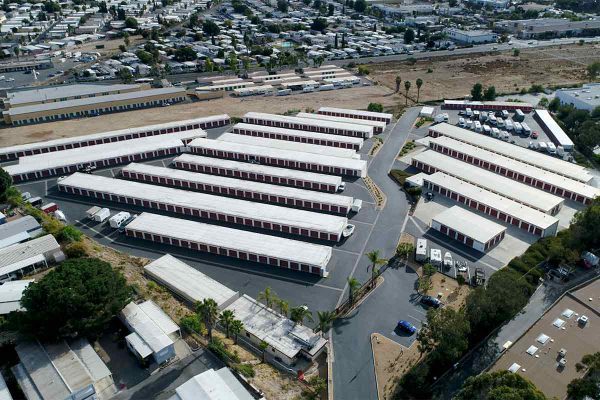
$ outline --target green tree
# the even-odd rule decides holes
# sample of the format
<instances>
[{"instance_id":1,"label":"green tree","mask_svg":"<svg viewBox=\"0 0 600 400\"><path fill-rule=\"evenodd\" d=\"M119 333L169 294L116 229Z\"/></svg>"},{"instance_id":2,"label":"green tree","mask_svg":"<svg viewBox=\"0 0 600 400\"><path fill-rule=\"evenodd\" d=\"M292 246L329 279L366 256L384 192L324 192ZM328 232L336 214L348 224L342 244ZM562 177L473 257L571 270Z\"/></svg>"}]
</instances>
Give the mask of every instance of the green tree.
<instances>
[{"instance_id":1,"label":"green tree","mask_svg":"<svg viewBox=\"0 0 600 400\"><path fill-rule=\"evenodd\" d=\"M263 340L259 343L259 347L262 353L262 360L263 364L265 362L266 352L267 349L269 345L268 344L268 343Z\"/></svg>"},{"instance_id":2,"label":"green tree","mask_svg":"<svg viewBox=\"0 0 600 400\"><path fill-rule=\"evenodd\" d=\"M277 0L277 8L280 12L287 13L288 11L288 2L285 0Z\"/></svg>"},{"instance_id":3,"label":"green tree","mask_svg":"<svg viewBox=\"0 0 600 400\"><path fill-rule=\"evenodd\" d=\"M473 87L471 91L471 99L474 101L479 101L483 100L483 87L481 83L476 83Z\"/></svg>"},{"instance_id":4,"label":"green tree","mask_svg":"<svg viewBox=\"0 0 600 400\"><path fill-rule=\"evenodd\" d=\"M486 399L495 400L508 399L517 400L521 399L534 400L546 400L545 395L535 387L533 383L520 375L506 371L495 371L497 372L485 373L470 377L464 382L462 388L454 397L455 400L475 400Z\"/></svg>"},{"instance_id":5,"label":"green tree","mask_svg":"<svg viewBox=\"0 0 600 400\"><path fill-rule=\"evenodd\" d=\"M404 259L408 259L409 256L415 249L413 245L409 243L400 243L397 248L396 251L396 256L401 258Z\"/></svg>"},{"instance_id":6,"label":"green tree","mask_svg":"<svg viewBox=\"0 0 600 400\"><path fill-rule=\"evenodd\" d=\"M387 259L382 258L380 255L380 250L376 249L366 253L366 255L370 263L369 267L371 270L371 287L375 287L375 279L378 274L378 267L387 263Z\"/></svg>"},{"instance_id":7,"label":"green tree","mask_svg":"<svg viewBox=\"0 0 600 400\"><path fill-rule=\"evenodd\" d=\"M26 310L20 317L20 330L24 333L46 339L56 339L77 336L99 336L110 320L130 301L131 290L121 273L113 269L109 263L95 258L80 258L67 260L50 272L39 281L30 285L24 292L21 303Z\"/></svg>"},{"instance_id":8,"label":"green tree","mask_svg":"<svg viewBox=\"0 0 600 400\"><path fill-rule=\"evenodd\" d=\"M208 336L209 340L212 340L212 332L217 320L219 316L218 306L214 299L207 298L196 304L196 311L204 323L206 328L208 332Z\"/></svg>"},{"instance_id":9,"label":"green tree","mask_svg":"<svg viewBox=\"0 0 600 400\"><path fill-rule=\"evenodd\" d=\"M397 75L395 79L396 89L396 93L398 93L400 89L400 85L402 81L401 77L398 74L398 77Z\"/></svg>"},{"instance_id":10,"label":"green tree","mask_svg":"<svg viewBox=\"0 0 600 400\"><path fill-rule=\"evenodd\" d=\"M335 7L334 7L333 3L329 3L328 6L328 16L333 16L335 11ZM337 34L336 37L337 39Z\"/></svg>"},{"instance_id":11,"label":"green tree","mask_svg":"<svg viewBox=\"0 0 600 400\"><path fill-rule=\"evenodd\" d=\"M124 43L126 47L129 47L130 45L130 37L129 33L125 32L123 35Z\"/></svg>"},{"instance_id":12,"label":"green tree","mask_svg":"<svg viewBox=\"0 0 600 400\"><path fill-rule=\"evenodd\" d=\"M488 101L492 101L496 99L496 90L494 86L489 86L489 87L485 89L483 96L484 100Z\"/></svg>"},{"instance_id":13,"label":"green tree","mask_svg":"<svg viewBox=\"0 0 600 400\"><path fill-rule=\"evenodd\" d=\"M576 248L596 248L600 247L600 197L596 197L588 207L576 213L572 224L573 238L573 242L576 243Z\"/></svg>"},{"instance_id":14,"label":"green tree","mask_svg":"<svg viewBox=\"0 0 600 400\"><path fill-rule=\"evenodd\" d=\"M383 112L383 108L382 104L378 103L369 103L367 110L373 112Z\"/></svg>"},{"instance_id":15,"label":"green tree","mask_svg":"<svg viewBox=\"0 0 600 400\"><path fill-rule=\"evenodd\" d=\"M318 311L317 314L318 319L318 323L315 329L315 332L321 331L323 334L330 330L331 325L335 318L335 313L332 311Z\"/></svg>"},{"instance_id":16,"label":"green tree","mask_svg":"<svg viewBox=\"0 0 600 400\"><path fill-rule=\"evenodd\" d=\"M264 302L268 308L273 308L273 305L277 302L278 298L277 294L269 287L266 287L264 291L263 292L259 292L257 299L260 301Z\"/></svg>"},{"instance_id":17,"label":"green tree","mask_svg":"<svg viewBox=\"0 0 600 400\"><path fill-rule=\"evenodd\" d=\"M405 90L406 106L408 103L408 93L411 87L411 82L409 81L405 81L404 84Z\"/></svg>"},{"instance_id":18,"label":"green tree","mask_svg":"<svg viewBox=\"0 0 600 400\"><path fill-rule=\"evenodd\" d=\"M216 23L211 20L207 20L203 22L202 29L205 35L212 37L211 38L212 44L215 45L215 36L219 34L220 33L220 29Z\"/></svg>"},{"instance_id":19,"label":"green tree","mask_svg":"<svg viewBox=\"0 0 600 400\"><path fill-rule=\"evenodd\" d=\"M133 76L131 72L128 68L122 68L117 74L117 76L121 81L125 83L129 83L133 81Z\"/></svg>"},{"instance_id":20,"label":"green tree","mask_svg":"<svg viewBox=\"0 0 600 400\"><path fill-rule=\"evenodd\" d=\"M11 175L7 173L4 169L0 167L0 201L5 201L7 196L7 191L12 187L13 181Z\"/></svg>"},{"instance_id":21,"label":"green tree","mask_svg":"<svg viewBox=\"0 0 600 400\"><path fill-rule=\"evenodd\" d=\"M431 277L437 272L437 268L431 264L430 263L426 263L423 267L423 275Z\"/></svg>"},{"instance_id":22,"label":"green tree","mask_svg":"<svg viewBox=\"0 0 600 400\"><path fill-rule=\"evenodd\" d=\"M193 61L197 59L197 55L196 51L192 48L188 46L184 46L177 49L174 54L175 59L180 62L187 61Z\"/></svg>"},{"instance_id":23,"label":"green tree","mask_svg":"<svg viewBox=\"0 0 600 400\"><path fill-rule=\"evenodd\" d=\"M427 275L423 274L422 276L418 278L417 284L418 284L417 290L420 294L425 295L433 288L433 285L432 280L430 275Z\"/></svg>"},{"instance_id":24,"label":"green tree","mask_svg":"<svg viewBox=\"0 0 600 400\"><path fill-rule=\"evenodd\" d=\"M597 79L600 74L600 61L595 61L587 66L587 70L588 76L590 80L594 80Z\"/></svg>"},{"instance_id":25,"label":"green tree","mask_svg":"<svg viewBox=\"0 0 600 400\"><path fill-rule=\"evenodd\" d=\"M231 310L226 310L222 311L219 317L219 322L225 329L226 333L226 337L230 338L230 329L232 324L235 319L235 315L233 311Z\"/></svg>"},{"instance_id":26,"label":"green tree","mask_svg":"<svg viewBox=\"0 0 600 400\"><path fill-rule=\"evenodd\" d=\"M236 320L233 320L230 326L230 331L234 336L234 341L236 345L238 341L238 335L243 331L244 327L243 322L240 320L234 319Z\"/></svg>"},{"instance_id":27,"label":"green tree","mask_svg":"<svg viewBox=\"0 0 600 400\"><path fill-rule=\"evenodd\" d=\"M415 39L415 33L413 29L409 28L405 31L404 36L404 42L405 44L409 44L413 42Z\"/></svg>"},{"instance_id":28,"label":"green tree","mask_svg":"<svg viewBox=\"0 0 600 400\"><path fill-rule=\"evenodd\" d=\"M312 322L314 320L312 316L312 312L307 308L309 307L302 305L304 306L293 307L290 312L290 319L294 322L298 324L303 325L305 319L307 319Z\"/></svg>"},{"instance_id":29,"label":"green tree","mask_svg":"<svg viewBox=\"0 0 600 400\"><path fill-rule=\"evenodd\" d=\"M154 64L154 56L150 53L144 50L137 50L136 55L140 60L142 63L147 64L149 65Z\"/></svg>"},{"instance_id":30,"label":"green tree","mask_svg":"<svg viewBox=\"0 0 600 400\"><path fill-rule=\"evenodd\" d=\"M328 24L326 20L326 19L318 17L314 19L311 25L311 30L318 31L322 32L323 31L327 28Z\"/></svg>"},{"instance_id":31,"label":"green tree","mask_svg":"<svg viewBox=\"0 0 600 400\"><path fill-rule=\"evenodd\" d=\"M574 379L568 384L567 389L568 399L575 400L596 399L600 398L600 383L594 379L590 379L587 377L582 378L578 378Z\"/></svg>"},{"instance_id":32,"label":"green tree","mask_svg":"<svg viewBox=\"0 0 600 400\"><path fill-rule=\"evenodd\" d=\"M279 309L280 313L286 317L288 316L289 310L289 302L285 300L281 299L276 299L276 302Z\"/></svg>"},{"instance_id":33,"label":"green tree","mask_svg":"<svg viewBox=\"0 0 600 400\"><path fill-rule=\"evenodd\" d=\"M417 101L415 102L419 103L420 94L420 90L423 84L423 80L420 78L419 77L416 81L417 91L418 91L417 96Z\"/></svg>"},{"instance_id":34,"label":"green tree","mask_svg":"<svg viewBox=\"0 0 600 400\"><path fill-rule=\"evenodd\" d=\"M309 400L319 400L327 388L327 383L325 379L318 376L313 376L307 382L310 389L302 391L302 398Z\"/></svg>"},{"instance_id":35,"label":"green tree","mask_svg":"<svg viewBox=\"0 0 600 400\"><path fill-rule=\"evenodd\" d=\"M131 17L127 17L125 20L125 24L126 28L135 29L139 28L138 27L138 22L136 18Z\"/></svg>"},{"instance_id":36,"label":"green tree","mask_svg":"<svg viewBox=\"0 0 600 400\"><path fill-rule=\"evenodd\" d=\"M367 4L365 0L356 0L354 3L354 10L359 13L363 13L365 12L367 8Z\"/></svg>"},{"instance_id":37,"label":"green tree","mask_svg":"<svg viewBox=\"0 0 600 400\"><path fill-rule=\"evenodd\" d=\"M353 303L357 300L355 298L356 292L360 287L361 285L359 281L355 278L351 277L353 278L348 278L349 296L350 305L351 304L355 304Z\"/></svg>"},{"instance_id":38,"label":"green tree","mask_svg":"<svg viewBox=\"0 0 600 400\"><path fill-rule=\"evenodd\" d=\"M459 311L449 308L442 308L438 309L429 309L427 313L427 324L423 325L417 336L419 351L424 352L431 351L430 355L432 362L444 365L448 365L456 361L468 348L469 323L465 316L463 311Z\"/></svg>"},{"instance_id":39,"label":"green tree","mask_svg":"<svg viewBox=\"0 0 600 400\"><path fill-rule=\"evenodd\" d=\"M518 49L513 49L513 55L514 57L518 57L520 54L520 50Z\"/></svg>"}]
</instances>

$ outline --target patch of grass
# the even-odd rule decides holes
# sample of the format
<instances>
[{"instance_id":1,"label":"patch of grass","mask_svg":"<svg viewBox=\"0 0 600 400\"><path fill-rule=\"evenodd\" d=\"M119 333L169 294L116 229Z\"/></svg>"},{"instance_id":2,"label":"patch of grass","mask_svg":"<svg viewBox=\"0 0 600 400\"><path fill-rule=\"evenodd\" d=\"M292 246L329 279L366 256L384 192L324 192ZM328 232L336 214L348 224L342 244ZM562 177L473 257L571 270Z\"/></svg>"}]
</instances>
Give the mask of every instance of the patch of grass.
<instances>
[{"instance_id":1,"label":"patch of grass","mask_svg":"<svg viewBox=\"0 0 600 400\"><path fill-rule=\"evenodd\" d=\"M399 155L401 157L405 155L411 151L416 147L416 145L413 140L412 142L407 142L403 147L400 152Z\"/></svg>"},{"instance_id":2,"label":"patch of grass","mask_svg":"<svg viewBox=\"0 0 600 400\"><path fill-rule=\"evenodd\" d=\"M255 376L255 372L253 366L249 364L235 364L233 368L239 373L245 377L250 378Z\"/></svg>"},{"instance_id":3,"label":"patch of grass","mask_svg":"<svg viewBox=\"0 0 600 400\"><path fill-rule=\"evenodd\" d=\"M398 183L403 187L405 183L407 178L414 175L405 171L396 169L392 169L390 172L391 177Z\"/></svg>"},{"instance_id":4,"label":"patch of grass","mask_svg":"<svg viewBox=\"0 0 600 400\"><path fill-rule=\"evenodd\" d=\"M434 119L430 117L420 117L415 124L415 127L419 128L425 124L426 123L435 121L434 120Z\"/></svg>"}]
</instances>

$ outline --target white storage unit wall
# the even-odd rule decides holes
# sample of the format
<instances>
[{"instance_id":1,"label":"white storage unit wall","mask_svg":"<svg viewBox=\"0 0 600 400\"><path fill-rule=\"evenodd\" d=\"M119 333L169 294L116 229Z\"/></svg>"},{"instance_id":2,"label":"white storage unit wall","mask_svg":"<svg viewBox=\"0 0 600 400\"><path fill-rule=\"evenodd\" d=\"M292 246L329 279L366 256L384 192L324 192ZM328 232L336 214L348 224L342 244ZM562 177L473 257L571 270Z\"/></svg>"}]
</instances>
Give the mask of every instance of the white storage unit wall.
<instances>
[{"instance_id":1,"label":"white storage unit wall","mask_svg":"<svg viewBox=\"0 0 600 400\"><path fill-rule=\"evenodd\" d=\"M322 120L338 122L359 124L373 127L374 134L382 133L386 129L387 123L382 121L378 121L358 119L344 117L340 117L322 114L317 114L311 113L301 112L297 114L296 113L296 117L302 118Z\"/></svg>"},{"instance_id":2,"label":"white storage unit wall","mask_svg":"<svg viewBox=\"0 0 600 400\"><path fill-rule=\"evenodd\" d=\"M366 120L379 121L385 122L386 124L390 124L392 121L393 115L388 113L384 113L374 112L359 110L339 108L329 107L322 107L316 112L319 114L341 117Z\"/></svg>"}]
</instances>

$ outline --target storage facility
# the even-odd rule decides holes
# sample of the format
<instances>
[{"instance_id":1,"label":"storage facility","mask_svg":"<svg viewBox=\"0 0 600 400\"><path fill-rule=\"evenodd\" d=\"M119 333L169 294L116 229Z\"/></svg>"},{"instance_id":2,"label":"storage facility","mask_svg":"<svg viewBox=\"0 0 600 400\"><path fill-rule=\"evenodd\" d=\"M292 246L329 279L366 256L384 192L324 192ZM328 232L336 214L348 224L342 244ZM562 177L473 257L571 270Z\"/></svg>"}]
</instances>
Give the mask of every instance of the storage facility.
<instances>
[{"instance_id":1,"label":"storage facility","mask_svg":"<svg viewBox=\"0 0 600 400\"><path fill-rule=\"evenodd\" d=\"M368 126L336 122L332 122L320 120L311 120L303 118L256 112L249 112L244 115L243 120L244 123L269 126L331 134L358 137L365 139L372 137L373 133L373 128Z\"/></svg>"},{"instance_id":2,"label":"storage facility","mask_svg":"<svg viewBox=\"0 0 600 400\"><path fill-rule=\"evenodd\" d=\"M430 174L439 171L472 184L547 214L554 215L559 211L565 201L562 198L508 178L480 168L476 168L467 163L434 151L425 151L412 157L412 165Z\"/></svg>"},{"instance_id":3,"label":"storage facility","mask_svg":"<svg viewBox=\"0 0 600 400\"><path fill-rule=\"evenodd\" d=\"M182 132L129 140L125 146L122 142L117 142L35 155L22 157L17 165L11 165L4 167L16 183L35 179L46 178L51 176L62 175L82 170L87 167L104 168L126 163L181 153L185 147L184 142L207 135L203 130L193 130Z\"/></svg>"},{"instance_id":4,"label":"storage facility","mask_svg":"<svg viewBox=\"0 0 600 400\"><path fill-rule=\"evenodd\" d=\"M297 271L307 272L324 277L328 275L327 266L333 253L330 247L246 231L154 214L143 213L125 227L125 232L127 236L208 253L244 260Z\"/></svg>"},{"instance_id":5,"label":"storage facility","mask_svg":"<svg viewBox=\"0 0 600 400\"><path fill-rule=\"evenodd\" d=\"M290 129L240 123L233 126L233 133L243 135L274 139L325 146L337 147L345 149L360 150L363 144L363 139L356 137L337 135L324 134L315 132L303 131Z\"/></svg>"},{"instance_id":6,"label":"storage facility","mask_svg":"<svg viewBox=\"0 0 600 400\"><path fill-rule=\"evenodd\" d=\"M589 183L594 177L589 170L584 167L536 152L525 148L501 141L491 137L483 135L445 123L440 124L429 127L429 136L434 137L443 136L447 136L459 141L471 144L472 145L522 162L584 183Z\"/></svg>"},{"instance_id":7,"label":"storage facility","mask_svg":"<svg viewBox=\"0 0 600 400\"><path fill-rule=\"evenodd\" d=\"M262 85L258 86L251 86L242 88L234 89L233 94L234 96L243 97L257 95L263 95L274 92L274 87L271 85Z\"/></svg>"},{"instance_id":8,"label":"storage facility","mask_svg":"<svg viewBox=\"0 0 600 400\"><path fill-rule=\"evenodd\" d=\"M20 303L24 290L35 280L16 280L14 281L4 282L0 287L0 315L5 315L15 311L23 311L24 309ZM2 400L1 395L0 400Z\"/></svg>"},{"instance_id":9,"label":"storage facility","mask_svg":"<svg viewBox=\"0 0 600 400\"><path fill-rule=\"evenodd\" d=\"M559 222L556 218L476 186L440 172L423 177L423 184L425 189L440 193L449 198L507 223L515 226L537 236L543 237L554 236L557 232Z\"/></svg>"},{"instance_id":10,"label":"storage facility","mask_svg":"<svg viewBox=\"0 0 600 400\"><path fill-rule=\"evenodd\" d=\"M329 107L320 107L317 113L319 114L340 117L355 119L367 120L385 122L386 124L390 124L393 118L393 114L367 111L350 109L339 108Z\"/></svg>"},{"instance_id":11,"label":"storage facility","mask_svg":"<svg viewBox=\"0 0 600 400\"><path fill-rule=\"evenodd\" d=\"M478 101L456 100L445 100L443 107L444 109L459 110L466 110L468 107L472 110L501 111L502 110L514 111L518 109L526 113L533 111L533 105L525 102L513 102L491 101L484 102Z\"/></svg>"},{"instance_id":12,"label":"storage facility","mask_svg":"<svg viewBox=\"0 0 600 400\"><path fill-rule=\"evenodd\" d=\"M28 273L35 272L39 269L47 268L49 263L62 261L64 256L61 250L60 246L52 235L47 235L22 243L16 244L0 249L0 282L10 281L19 278Z\"/></svg>"},{"instance_id":13,"label":"storage facility","mask_svg":"<svg viewBox=\"0 0 600 400\"><path fill-rule=\"evenodd\" d=\"M506 228L501 225L462 208L458 206L451 207L432 218L431 227L447 236L481 252L486 252L499 243L505 237Z\"/></svg>"},{"instance_id":14,"label":"storage facility","mask_svg":"<svg viewBox=\"0 0 600 400\"><path fill-rule=\"evenodd\" d=\"M314 119L337 122L356 124L369 126L373 127L374 134L378 134L383 133L386 128L387 124L386 122L369 120L363 119L358 119L342 117L333 116L322 114L301 112L295 115L300 118Z\"/></svg>"},{"instance_id":15,"label":"storage facility","mask_svg":"<svg viewBox=\"0 0 600 400\"><path fill-rule=\"evenodd\" d=\"M191 378L176 388L175 393L169 400L257 400L248 390L233 374L228 367L224 367L216 371L211 368Z\"/></svg>"},{"instance_id":16,"label":"storage facility","mask_svg":"<svg viewBox=\"0 0 600 400\"><path fill-rule=\"evenodd\" d=\"M174 293L189 304L193 305L206 299L213 299L217 304L220 311L225 308L239 297L239 293L232 290L192 267L169 254L165 255L153 261L144 267L144 273ZM146 219L148 214L145 213L141 215ZM161 217L164 218L173 219L168 217Z\"/></svg>"},{"instance_id":17,"label":"storage facility","mask_svg":"<svg viewBox=\"0 0 600 400\"><path fill-rule=\"evenodd\" d=\"M192 153L199 155L217 157L276 166L329 174L362 177L367 175L367 161L349 158L325 156L298 151L276 149L267 147L247 145L236 143L199 138L189 144Z\"/></svg>"},{"instance_id":18,"label":"storage facility","mask_svg":"<svg viewBox=\"0 0 600 400\"><path fill-rule=\"evenodd\" d=\"M570 138L558 124L547 110L543 109L535 109L534 118L542 129L557 147L561 146L565 151L569 152L573 150L574 144Z\"/></svg>"},{"instance_id":19,"label":"storage facility","mask_svg":"<svg viewBox=\"0 0 600 400\"><path fill-rule=\"evenodd\" d=\"M132 163L125 167L121 171L122 176L128 179L174 187L186 190L193 190L241 198L252 201L257 201L277 204L345 215L353 211L353 207L359 207L360 200L355 201L352 197L281 186L207 174L198 173L143 164Z\"/></svg>"},{"instance_id":20,"label":"storage facility","mask_svg":"<svg viewBox=\"0 0 600 400\"><path fill-rule=\"evenodd\" d=\"M177 168L216 175L234 177L259 182L263 182L329 192L336 192L340 190L343 182L339 176L336 176L276 167L209 157L205 157L187 154L182 154L174 159L172 165Z\"/></svg>"},{"instance_id":21,"label":"storage facility","mask_svg":"<svg viewBox=\"0 0 600 400\"><path fill-rule=\"evenodd\" d=\"M224 133L216 139L220 141L240 144L245 145L265 147L273 149L289 150L297 152L302 152L331 157L350 158L360 159L360 155L356 151L352 149L331 147L314 144L303 143L274 139L235 134L236 133Z\"/></svg>"},{"instance_id":22,"label":"storage facility","mask_svg":"<svg viewBox=\"0 0 600 400\"><path fill-rule=\"evenodd\" d=\"M348 223L348 218L318 213L230 198L123 180L94 175L76 173L58 182L59 191L106 200L174 213L268 230L339 242Z\"/></svg>"},{"instance_id":23,"label":"storage facility","mask_svg":"<svg viewBox=\"0 0 600 400\"><path fill-rule=\"evenodd\" d=\"M589 205L595 197L600 196L600 189L583 183L524 163L474 146L448 137L429 138L429 147L436 151L507 177L514 180L568 199Z\"/></svg>"}]
</instances>

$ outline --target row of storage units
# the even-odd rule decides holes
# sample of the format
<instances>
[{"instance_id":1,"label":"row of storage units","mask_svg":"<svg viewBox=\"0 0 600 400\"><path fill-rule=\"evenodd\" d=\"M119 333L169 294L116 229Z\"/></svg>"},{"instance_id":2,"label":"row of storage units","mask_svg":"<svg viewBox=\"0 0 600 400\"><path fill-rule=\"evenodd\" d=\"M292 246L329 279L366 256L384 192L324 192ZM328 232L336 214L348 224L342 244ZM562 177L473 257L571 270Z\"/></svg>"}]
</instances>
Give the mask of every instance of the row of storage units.
<instances>
[{"instance_id":1,"label":"row of storage units","mask_svg":"<svg viewBox=\"0 0 600 400\"><path fill-rule=\"evenodd\" d=\"M533 111L533 106L531 103L519 102L509 102L491 101L487 102L475 101L453 100L445 100L443 106L444 109L459 110L465 110L469 108L473 110L498 111L505 110L515 110L519 109L522 111L527 113Z\"/></svg>"},{"instance_id":2,"label":"row of storage units","mask_svg":"<svg viewBox=\"0 0 600 400\"><path fill-rule=\"evenodd\" d=\"M137 127L93 134L52 140L28 144L5 147L0 150L0 162L12 160L31 155L53 152L77 148L141 138L145 137L194 130L215 128L231 124L230 118L227 114L218 115L200 118L177 121L167 123Z\"/></svg>"},{"instance_id":3,"label":"row of storage units","mask_svg":"<svg viewBox=\"0 0 600 400\"><path fill-rule=\"evenodd\" d=\"M565 198L585 204L590 204L595 197L600 196L600 189L569 178L552 173L524 163L456 140L448 137L429 138L429 147L433 150L450 156L523 183Z\"/></svg>"},{"instance_id":4,"label":"row of storage units","mask_svg":"<svg viewBox=\"0 0 600 400\"><path fill-rule=\"evenodd\" d=\"M336 135L325 134L314 132L303 131L290 129L240 123L233 126L233 133L243 135L304 143L325 146L337 147L345 149L360 150L363 144L363 139L355 137Z\"/></svg>"},{"instance_id":5,"label":"row of storage units","mask_svg":"<svg viewBox=\"0 0 600 400\"><path fill-rule=\"evenodd\" d=\"M229 257L245 261L250 261L286 269L311 273L323 277L328 275L327 266L332 254L332 249L326 246L314 244L214 225L148 213L142 213L125 227L125 234L130 237L217 255Z\"/></svg>"},{"instance_id":6,"label":"row of storage units","mask_svg":"<svg viewBox=\"0 0 600 400\"><path fill-rule=\"evenodd\" d=\"M554 236L558 228L558 219L554 217L501 196L441 172L437 172L423 177L423 188L441 194L449 198L523 230L534 235L542 237Z\"/></svg>"},{"instance_id":7,"label":"row of storage units","mask_svg":"<svg viewBox=\"0 0 600 400\"><path fill-rule=\"evenodd\" d=\"M278 206L190 191L94 175L76 173L58 181L58 189L62 192L151 209L155 209L198 218L229 223L283 233L336 242L342 239L342 235L353 230L346 217L324 214Z\"/></svg>"},{"instance_id":8,"label":"row of storage units","mask_svg":"<svg viewBox=\"0 0 600 400\"><path fill-rule=\"evenodd\" d=\"M319 114L325 115L363 120L367 120L385 122L386 124L390 124L393 118L393 114L359 110L339 108L329 107L320 107L317 112Z\"/></svg>"},{"instance_id":9,"label":"row of storage units","mask_svg":"<svg viewBox=\"0 0 600 400\"><path fill-rule=\"evenodd\" d=\"M312 120L304 118L256 112L248 112L243 117L243 123L292 129L323 133L336 135L340 135L356 137L367 139L373 136L373 128L369 126L321 120Z\"/></svg>"},{"instance_id":10,"label":"row of storage units","mask_svg":"<svg viewBox=\"0 0 600 400\"><path fill-rule=\"evenodd\" d=\"M336 192L342 189L343 182L340 176L329 175L276 167L209 157L198 156L189 154L182 154L173 160L172 165L177 168L192 171L222 176L238 178L252 181L270 183L313 190L329 192Z\"/></svg>"},{"instance_id":11,"label":"row of storage units","mask_svg":"<svg viewBox=\"0 0 600 400\"><path fill-rule=\"evenodd\" d=\"M364 125L373 127L374 134L378 134L383 133L386 128L387 124L386 122L351 118L334 116L322 114L309 113L301 112L297 114L296 113L296 117L317 120L321 120L346 123Z\"/></svg>"},{"instance_id":12,"label":"row of storage units","mask_svg":"<svg viewBox=\"0 0 600 400\"><path fill-rule=\"evenodd\" d=\"M333 194L280 186L270 184L254 182L238 179L192 172L143 164L132 163L121 170L122 176L129 179L187 189L247 199L248 200L265 202L320 211L346 215L352 211L359 211L361 200L355 200L351 197Z\"/></svg>"},{"instance_id":13,"label":"row of storage units","mask_svg":"<svg viewBox=\"0 0 600 400\"><path fill-rule=\"evenodd\" d=\"M434 137L445 136L489 151L539 168L563 176L585 183L589 183L594 177L592 173L584 167L519 146L504 142L488 136L480 134L446 123L434 125L429 127L429 136Z\"/></svg>"},{"instance_id":14,"label":"row of storage units","mask_svg":"<svg viewBox=\"0 0 600 400\"><path fill-rule=\"evenodd\" d=\"M343 175L357 177L364 177L367 173L367 161L358 159L327 156L297 151L287 150L222 141L199 138L189 144L190 151L195 154L203 156L215 157L287 168L337 175Z\"/></svg>"},{"instance_id":15,"label":"row of storage units","mask_svg":"<svg viewBox=\"0 0 600 400\"><path fill-rule=\"evenodd\" d=\"M90 147L79 148L23 157L19 159L19 164L3 167L11 175L15 183L20 183L25 181L72 173L89 167L94 168L104 168L132 162L179 154L187 148L184 143L195 138L205 137L206 133L202 129L129 140L125 146L123 142L117 142L97 145Z\"/></svg>"}]
</instances>

